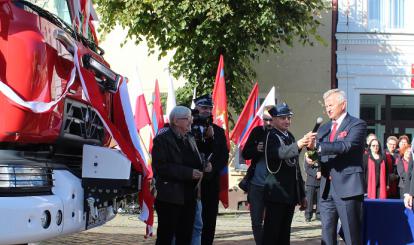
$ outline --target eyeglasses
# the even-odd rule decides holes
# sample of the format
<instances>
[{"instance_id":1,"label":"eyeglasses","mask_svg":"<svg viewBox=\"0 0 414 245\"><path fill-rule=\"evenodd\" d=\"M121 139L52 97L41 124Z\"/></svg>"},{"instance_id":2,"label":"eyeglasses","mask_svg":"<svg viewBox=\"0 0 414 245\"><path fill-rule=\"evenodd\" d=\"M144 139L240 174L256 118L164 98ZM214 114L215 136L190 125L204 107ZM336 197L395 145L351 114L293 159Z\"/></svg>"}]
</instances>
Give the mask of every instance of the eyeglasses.
<instances>
[{"instance_id":1,"label":"eyeglasses","mask_svg":"<svg viewBox=\"0 0 414 245\"><path fill-rule=\"evenodd\" d=\"M267 121L268 122L272 121L272 119L268 118L263 118L263 121Z\"/></svg>"},{"instance_id":2,"label":"eyeglasses","mask_svg":"<svg viewBox=\"0 0 414 245\"><path fill-rule=\"evenodd\" d=\"M176 118L179 120L192 120L192 117L179 117L181 118Z\"/></svg>"}]
</instances>

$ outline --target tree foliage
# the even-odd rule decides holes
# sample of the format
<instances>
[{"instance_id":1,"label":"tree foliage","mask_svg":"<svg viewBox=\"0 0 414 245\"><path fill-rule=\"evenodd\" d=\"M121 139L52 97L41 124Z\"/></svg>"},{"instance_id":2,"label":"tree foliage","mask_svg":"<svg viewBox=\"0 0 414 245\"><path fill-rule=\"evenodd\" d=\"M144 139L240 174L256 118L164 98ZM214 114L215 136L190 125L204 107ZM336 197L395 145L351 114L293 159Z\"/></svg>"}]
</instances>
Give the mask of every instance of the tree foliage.
<instances>
[{"instance_id":1,"label":"tree foliage","mask_svg":"<svg viewBox=\"0 0 414 245\"><path fill-rule=\"evenodd\" d=\"M229 104L239 113L252 86L252 81L256 75L252 67L252 61L259 58L260 53L281 52L280 45L284 43L290 45L297 40L304 44L312 44L312 40L322 40L317 31L320 15L327 7L325 0L95 0L101 17L101 30L105 33L111 31L117 23L128 30L128 37L139 43L145 39L148 45L150 53L159 52L159 58L165 56L168 51L176 50L169 66L174 77L181 76L188 80L187 84L177 92L177 100L181 103L189 104L192 96L192 89L197 86L197 95L212 91L220 53L224 56L226 86Z\"/></svg>"}]
</instances>

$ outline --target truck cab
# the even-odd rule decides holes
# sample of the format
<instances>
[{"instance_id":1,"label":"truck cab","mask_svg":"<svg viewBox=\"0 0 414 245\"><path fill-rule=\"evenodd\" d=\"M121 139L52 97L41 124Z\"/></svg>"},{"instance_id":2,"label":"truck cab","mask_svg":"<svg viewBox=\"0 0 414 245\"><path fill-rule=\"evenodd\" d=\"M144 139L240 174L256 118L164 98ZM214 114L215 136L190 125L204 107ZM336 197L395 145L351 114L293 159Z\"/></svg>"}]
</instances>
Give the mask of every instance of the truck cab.
<instances>
[{"instance_id":1,"label":"truck cab","mask_svg":"<svg viewBox=\"0 0 414 245\"><path fill-rule=\"evenodd\" d=\"M132 167L130 160L120 151L110 147L112 138L100 115L96 111L85 93L76 65L88 72L99 86L99 96L102 101L104 110L111 121L113 114L113 101L122 77L112 70L103 57L104 52L98 45L98 41L89 22L85 21L75 0L32 0L22 1L0 0L0 218L0 244L11 244L35 242L66 234L77 232L98 226L113 218L120 203L139 191L140 170ZM51 104L50 109L38 109ZM73 20L79 16L77 24Z\"/></svg>"}]
</instances>

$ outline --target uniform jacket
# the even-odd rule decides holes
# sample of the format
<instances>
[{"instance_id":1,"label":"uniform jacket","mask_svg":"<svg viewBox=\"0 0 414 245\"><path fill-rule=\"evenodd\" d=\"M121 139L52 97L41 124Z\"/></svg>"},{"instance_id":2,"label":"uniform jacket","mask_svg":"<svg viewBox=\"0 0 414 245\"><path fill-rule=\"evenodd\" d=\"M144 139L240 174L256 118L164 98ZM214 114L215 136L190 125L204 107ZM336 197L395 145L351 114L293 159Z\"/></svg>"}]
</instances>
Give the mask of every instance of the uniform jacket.
<instances>
[{"instance_id":1,"label":"uniform jacket","mask_svg":"<svg viewBox=\"0 0 414 245\"><path fill-rule=\"evenodd\" d=\"M338 128L333 142L329 141L332 123L329 122L321 126L317 135L317 146L321 151L319 151L322 176L321 181L321 193L324 193L328 177L331 176L331 183L338 195L342 198L352 197L364 194L364 176L362 164L363 160L364 145L366 136L367 126L364 121L347 114Z\"/></svg>"},{"instance_id":2,"label":"uniform jacket","mask_svg":"<svg viewBox=\"0 0 414 245\"><path fill-rule=\"evenodd\" d=\"M298 158L300 152L293 136L290 132L288 132L289 142L285 141L285 145L281 144L277 134L281 135L283 133L273 128L269 133L268 141L266 145L267 159L269 167L272 172L275 172L279 169L278 173L268 175L265 182L264 192L266 200L271 202L291 204L298 204L305 196L304 187L304 183L301 175ZM286 160L295 160L296 162L295 166L291 167L286 164Z\"/></svg>"},{"instance_id":3,"label":"uniform jacket","mask_svg":"<svg viewBox=\"0 0 414 245\"><path fill-rule=\"evenodd\" d=\"M194 186L194 181L192 178L193 172L193 168L183 165L183 158L179 147L176 142L176 136L171 128L165 132L156 136L153 142L154 142L152 152L152 166L156 183L157 195L156 199L162 201L179 205L184 204L184 199L187 191L191 191L195 193ZM194 159L199 163L196 163L201 169L202 165L201 159L194 139L191 135L188 135L188 141L193 152L197 157Z\"/></svg>"},{"instance_id":4,"label":"uniform jacket","mask_svg":"<svg viewBox=\"0 0 414 245\"><path fill-rule=\"evenodd\" d=\"M227 147L227 143L224 131L222 128L214 124L213 125L214 135L214 139L207 140L203 143L197 141L198 150L199 148L200 153L204 153L205 157L208 157L212 152L212 156L210 160L212 164L212 173L205 173L202 183L203 189L202 187L203 193L202 195L210 193L217 193L220 189L220 173L223 169L228 163L229 151Z\"/></svg>"}]
</instances>

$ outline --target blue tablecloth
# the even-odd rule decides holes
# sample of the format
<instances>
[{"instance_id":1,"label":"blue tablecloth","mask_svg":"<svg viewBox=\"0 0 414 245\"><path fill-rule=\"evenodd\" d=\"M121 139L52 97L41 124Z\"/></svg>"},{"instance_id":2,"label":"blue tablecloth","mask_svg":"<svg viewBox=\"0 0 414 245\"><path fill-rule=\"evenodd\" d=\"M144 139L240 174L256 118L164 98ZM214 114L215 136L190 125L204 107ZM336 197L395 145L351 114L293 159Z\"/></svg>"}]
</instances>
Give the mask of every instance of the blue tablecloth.
<instances>
[{"instance_id":1,"label":"blue tablecloth","mask_svg":"<svg viewBox=\"0 0 414 245\"><path fill-rule=\"evenodd\" d=\"M364 219L363 232L364 244L375 245L391 245L414 244L414 215L413 211L405 208L402 200L389 199L375 200L370 200L366 199L364 202Z\"/></svg>"}]
</instances>

